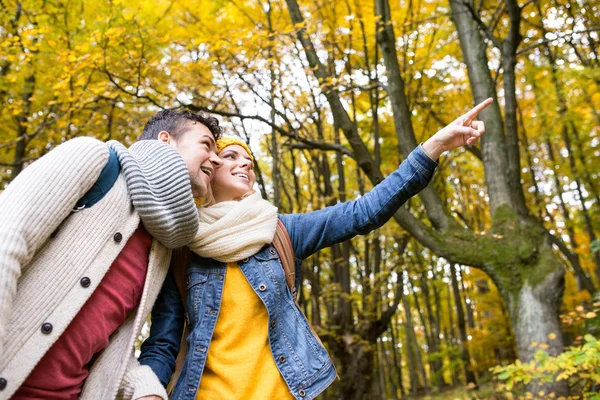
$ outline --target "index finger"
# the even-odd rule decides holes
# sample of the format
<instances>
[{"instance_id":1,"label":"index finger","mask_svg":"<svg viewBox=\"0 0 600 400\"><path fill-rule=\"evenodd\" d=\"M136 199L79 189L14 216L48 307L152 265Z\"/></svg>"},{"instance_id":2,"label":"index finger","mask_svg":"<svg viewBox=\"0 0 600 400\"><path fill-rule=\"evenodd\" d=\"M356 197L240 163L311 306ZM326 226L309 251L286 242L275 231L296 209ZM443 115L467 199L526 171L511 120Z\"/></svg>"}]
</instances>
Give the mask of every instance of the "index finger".
<instances>
[{"instance_id":1,"label":"index finger","mask_svg":"<svg viewBox=\"0 0 600 400\"><path fill-rule=\"evenodd\" d=\"M494 99L490 97L479 104L477 105L465 114L465 122L469 122L469 123L483 110L493 103Z\"/></svg>"}]
</instances>

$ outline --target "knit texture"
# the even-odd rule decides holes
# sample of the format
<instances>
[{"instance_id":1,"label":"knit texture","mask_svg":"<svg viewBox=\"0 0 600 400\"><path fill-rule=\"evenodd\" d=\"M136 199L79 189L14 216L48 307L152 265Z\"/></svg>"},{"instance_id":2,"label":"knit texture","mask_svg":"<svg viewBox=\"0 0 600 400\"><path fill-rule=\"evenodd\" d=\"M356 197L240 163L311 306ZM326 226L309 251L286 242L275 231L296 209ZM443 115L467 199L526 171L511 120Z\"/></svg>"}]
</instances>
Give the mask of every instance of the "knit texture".
<instances>
[{"instance_id":1,"label":"knit texture","mask_svg":"<svg viewBox=\"0 0 600 400\"><path fill-rule=\"evenodd\" d=\"M169 249L184 246L194 238L198 228L198 219L195 205L192 199L192 193L189 175L186 167L181 157L173 147L156 140L145 140L137 142L127 149L120 143L115 141L108 141L108 146L115 149L126 181L129 193L135 208L149 233Z\"/></svg>"},{"instance_id":2,"label":"knit texture","mask_svg":"<svg viewBox=\"0 0 600 400\"><path fill-rule=\"evenodd\" d=\"M110 191L94 207L70 214L76 203L95 183L108 158L107 144L91 138L77 138L60 145L25 169L0 196L0 377L6 379L7 386L0 394L0 400L10 398L41 358L63 332L96 288L109 268L140 223L140 216L131 201L125 176L125 167ZM140 304L123 325L111 336L110 344L93 363L81 395L82 399L114 399L119 391L121 397L140 391L142 387L157 388L153 375L136 370L136 364L132 361L135 341L150 312L168 270L171 252L157 240L153 240L145 285ZM189 192L189 180L164 178L164 191ZM52 331L46 334L40 329L45 322L52 325ZM87 287L80 285L81 277L88 277L92 283ZM172 158L158 162L162 169L168 168ZM154 200L163 198L170 202L178 197L160 197L160 190ZM178 171L183 172L183 163L180 158L177 164L182 166ZM146 176L163 176L157 172ZM188 202L193 206L190 191Z\"/></svg>"},{"instance_id":3,"label":"knit texture","mask_svg":"<svg viewBox=\"0 0 600 400\"><path fill-rule=\"evenodd\" d=\"M272 242L274 237L277 224L277 208L261 197L259 192L255 192L239 201L224 201L209 207L198 209L200 220L200 228L196 237L189 245L190 249L202 257L215 259L221 262L235 262L256 254L263 246Z\"/></svg>"},{"instance_id":4,"label":"knit texture","mask_svg":"<svg viewBox=\"0 0 600 400\"><path fill-rule=\"evenodd\" d=\"M218 153L220 153L227 147L233 145L238 145L242 147L247 152L251 159L254 164L254 157L248 145L238 137L229 136L225 136L218 139L216 143L217 147Z\"/></svg>"}]
</instances>

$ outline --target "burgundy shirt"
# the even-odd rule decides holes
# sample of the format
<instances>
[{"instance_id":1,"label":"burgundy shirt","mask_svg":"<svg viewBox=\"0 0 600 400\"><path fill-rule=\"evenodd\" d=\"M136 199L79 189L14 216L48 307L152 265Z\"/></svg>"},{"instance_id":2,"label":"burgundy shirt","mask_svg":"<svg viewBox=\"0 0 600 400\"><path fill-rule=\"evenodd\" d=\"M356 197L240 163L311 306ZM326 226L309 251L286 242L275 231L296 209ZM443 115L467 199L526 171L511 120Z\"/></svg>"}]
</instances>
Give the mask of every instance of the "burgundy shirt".
<instances>
[{"instance_id":1,"label":"burgundy shirt","mask_svg":"<svg viewBox=\"0 0 600 400\"><path fill-rule=\"evenodd\" d=\"M14 400L41 398L64 399L77 399L89 371L90 362L94 356L108 346L110 335L122 325L130 312L139 305L145 281L148 266L151 237L141 223L113 263L97 288L63 333L40 361L12 398Z\"/></svg>"}]
</instances>

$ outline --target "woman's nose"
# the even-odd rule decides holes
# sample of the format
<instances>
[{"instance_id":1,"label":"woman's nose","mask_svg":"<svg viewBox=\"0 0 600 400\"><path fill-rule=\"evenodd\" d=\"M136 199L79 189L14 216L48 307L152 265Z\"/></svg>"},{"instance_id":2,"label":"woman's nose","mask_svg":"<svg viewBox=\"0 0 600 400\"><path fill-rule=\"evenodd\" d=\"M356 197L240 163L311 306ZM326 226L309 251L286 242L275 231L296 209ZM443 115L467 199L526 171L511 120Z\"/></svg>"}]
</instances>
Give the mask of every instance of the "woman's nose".
<instances>
[{"instance_id":1,"label":"woman's nose","mask_svg":"<svg viewBox=\"0 0 600 400\"><path fill-rule=\"evenodd\" d=\"M251 165L251 161L246 159L242 159L241 164L240 162L240 167L243 168L250 169Z\"/></svg>"}]
</instances>

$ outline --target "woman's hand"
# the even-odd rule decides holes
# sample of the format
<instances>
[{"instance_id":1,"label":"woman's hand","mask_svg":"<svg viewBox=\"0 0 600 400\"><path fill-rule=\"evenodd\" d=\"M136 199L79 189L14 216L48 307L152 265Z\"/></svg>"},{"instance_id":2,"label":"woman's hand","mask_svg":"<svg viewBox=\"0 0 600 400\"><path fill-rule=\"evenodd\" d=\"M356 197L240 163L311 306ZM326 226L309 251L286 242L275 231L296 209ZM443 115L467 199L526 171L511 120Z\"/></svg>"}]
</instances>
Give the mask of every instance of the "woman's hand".
<instances>
[{"instance_id":1,"label":"woman's hand","mask_svg":"<svg viewBox=\"0 0 600 400\"><path fill-rule=\"evenodd\" d=\"M473 145L485 131L485 127L483 121L476 121L474 120L481 111L493 103L493 99L489 98L476 106L468 112L457 119L431 137L423 144L423 148L429 157L436 161L442 153L446 151L461 147L468 144Z\"/></svg>"}]
</instances>

